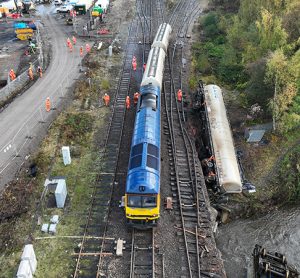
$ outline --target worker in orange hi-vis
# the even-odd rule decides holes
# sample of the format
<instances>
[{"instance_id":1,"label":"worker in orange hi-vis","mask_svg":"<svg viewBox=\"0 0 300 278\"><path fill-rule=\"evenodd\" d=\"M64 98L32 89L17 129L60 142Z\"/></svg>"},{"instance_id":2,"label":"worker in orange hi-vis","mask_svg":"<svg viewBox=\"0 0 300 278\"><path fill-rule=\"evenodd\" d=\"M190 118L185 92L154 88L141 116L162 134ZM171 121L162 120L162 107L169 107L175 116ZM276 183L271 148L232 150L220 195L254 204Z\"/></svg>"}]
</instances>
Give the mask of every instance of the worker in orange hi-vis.
<instances>
[{"instance_id":1,"label":"worker in orange hi-vis","mask_svg":"<svg viewBox=\"0 0 300 278\"><path fill-rule=\"evenodd\" d=\"M126 102L126 109L130 109L130 98L128 95L126 98L125 104Z\"/></svg>"},{"instance_id":2,"label":"worker in orange hi-vis","mask_svg":"<svg viewBox=\"0 0 300 278\"><path fill-rule=\"evenodd\" d=\"M177 100L178 102L182 102L182 91L180 88L177 93Z\"/></svg>"},{"instance_id":3,"label":"worker in orange hi-vis","mask_svg":"<svg viewBox=\"0 0 300 278\"><path fill-rule=\"evenodd\" d=\"M75 36L73 36L72 39L74 45L76 45L77 40Z\"/></svg>"},{"instance_id":4,"label":"worker in orange hi-vis","mask_svg":"<svg viewBox=\"0 0 300 278\"><path fill-rule=\"evenodd\" d=\"M143 69L145 72L146 67L146 63L144 63L143 65Z\"/></svg>"},{"instance_id":5,"label":"worker in orange hi-vis","mask_svg":"<svg viewBox=\"0 0 300 278\"><path fill-rule=\"evenodd\" d=\"M70 41L69 48L70 52L74 51L73 50L73 46L71 42Z\"/></svg>"},{"instance_id":6,"label":"worker in orange hi-vis","mask_svg":"<svg viewBox=\"0 0 300 278\"><path fill-rule=\"evenodd\" d=\"M50 112L51 108L51 104L50 99L49 97L46 98L45 107L47 112Z\"/></svg>"},{"instance_id":7,"label":"worker in orange hi-vis","mask_svg":"<svg viewBox=\"0 0 300 278\"><path fill-rule=\"evenodd\" d=\"M9 73L10 80L12 81L16 79L16 77L15 73L13 69L11 69Z\"/></svg>"},{"instance_id":8,"label":"worker in orange hi-vis","mask_svg":"<svg viewBox=\"0 0 300 278\"><path fill-rule=\"evenodd\" d=\"M30 66L28 70L28 75L30 80L33 80L34 78L32 67Z\"/></svg>"},{"instance_id":9,"label":"worker in orange hi-vis","mask_svg":"<svg viewBox=\"0 0 300 278\"><path fill-rule=\"evenodd\" d=\"M86 52L89 53L91 49L89 44L86 44Z\"/></svg>"},{"instance_id":10,"label":"worker in orange hi-vis","mask_svg":"<svg viewBox=\"0 0 300 278\"><path fill-rule=\"evenodd\" d=\"M136 71L137 66L137 62L134 60L133 59L132 64L133 70Z\"/></svg>"},{"instance_id":11,"label":"worker in orange hi-vis","mask_svg":"<svg viewBox=\"0 0 300 278\"><path fill-rule=\"evenodd\" d=\"M80 50L80 56L83 57L83 47L81 45Z\"/></svg>"},{"instance_id":12,"label":"worker in orange hi-vis","mask_svg":"<svg viewBox=\"0 0 300 278\"><path fill-rule=\"evenodd\" d=\"M42 68L39 66L38 65L37 72L39 75L41 79L42 77Z\"/></svg>"},{"instance_id":13,"label":"worker in orange hi-vis","mask_svg":"<svg viewBox=\"0 0 300 278\"><path fill-rule=\"evenodd\" d=\"M136 63L136 58L137 57L133 56L132 61L133 63L135 61Z\"/></svg>"},{"instance_id":14,"label":"worker in orange hi-vis","mask_svg":"<svg viewBox=\"0 0 300 278\"><path fill-rule=\"evenodd\" d=\"M103 99L105 106L109 107L107 106L109 106L110 98L108 94L106 92L104 96L103 95Z\"/></svg>"},{"instance_id":15,"label":"worker in orange hi-vis","mask_svg":"<svg viewBox=\"0 0 300 278\"><path fill-rule=\"evenodd\" d=\"M67 47L70 47L70 44L71 42L68 36L67 41Z\"/></svg>"},{"instance_id":16,"label":"worker in orange hi-vis","mask_svg":"<svg viewBox=\"0 0 300 278\"><path fill-rule=\"evenodd\" d=\"M138 92L137 91L134 95L134 105L137 105L139 96L140 96L140 93Z\"/></svg>"}]
</instances>

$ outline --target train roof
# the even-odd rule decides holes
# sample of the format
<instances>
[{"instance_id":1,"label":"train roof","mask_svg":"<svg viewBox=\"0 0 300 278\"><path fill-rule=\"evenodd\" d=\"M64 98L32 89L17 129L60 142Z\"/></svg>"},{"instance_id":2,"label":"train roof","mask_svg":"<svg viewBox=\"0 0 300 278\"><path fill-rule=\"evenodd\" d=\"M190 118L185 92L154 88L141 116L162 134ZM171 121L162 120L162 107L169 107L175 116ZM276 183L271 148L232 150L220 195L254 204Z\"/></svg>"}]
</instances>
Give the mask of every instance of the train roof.
<instances>
[{"instance_id":1,"label":"train roof","mask_svg":"<svg viewBox=\"0 0 300 278\"><path fill-rule=\"evenodd\" d=\"M141 169L143 170L138 170L131 173L127 176L126 191L126 193L139 194L143 193L144 194L158 194L159 192L159 176L151 171L145 170L147 169Z\"/></svg>"}]
</instances>

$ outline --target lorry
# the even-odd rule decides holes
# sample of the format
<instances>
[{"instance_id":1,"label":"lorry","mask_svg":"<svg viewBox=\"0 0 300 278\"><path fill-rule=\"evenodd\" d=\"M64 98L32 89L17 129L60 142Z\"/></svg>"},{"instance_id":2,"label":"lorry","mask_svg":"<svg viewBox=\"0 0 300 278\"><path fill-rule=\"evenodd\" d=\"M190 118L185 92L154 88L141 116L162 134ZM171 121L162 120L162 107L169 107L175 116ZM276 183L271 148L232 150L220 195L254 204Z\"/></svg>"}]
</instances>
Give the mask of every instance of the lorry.
<instances>
[{"instance_id":1,"label":"lorry","mask_svg":"<svg viewBox=\"0 0 300 278\"><path fill-rule=\"evenodd\" d=\"M74 9L76 12L76 13L80 15L81 14L86 14L87 11L93 6L94 2L93 0L79 0L75 5Z\"/></svg>"}]
</instances>

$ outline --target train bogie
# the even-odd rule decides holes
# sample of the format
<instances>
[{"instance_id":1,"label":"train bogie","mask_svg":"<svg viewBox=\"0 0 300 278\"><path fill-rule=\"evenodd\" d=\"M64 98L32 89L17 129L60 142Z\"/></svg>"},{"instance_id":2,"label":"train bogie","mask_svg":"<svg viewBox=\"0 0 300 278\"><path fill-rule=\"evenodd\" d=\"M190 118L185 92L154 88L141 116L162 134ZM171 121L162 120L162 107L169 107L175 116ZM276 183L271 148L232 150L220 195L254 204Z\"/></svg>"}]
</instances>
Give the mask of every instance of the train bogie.
<instances>
[{"instance_id":1,"label":"train bogie","mask_svg":"<svg viewBox=\"0 0 300 278\"><path fill-rule=\"evenodd\" d=\"M160 88L162 87L162 83L164 66L164 62L166 54L162 48L156 47L155 47L150 50L148 58L146 67L141 84L141 86L151 84Z\"/></svg>"},{"instance_id":2,"label":"train bogie","mask_svg":"<svg viewBox=\"0 0 300 278\"><path fill-rule=\"evenodd\" d=\"M168 46L172 29L170 25L166 23L164 23L160 25L157 33L154 39L152 44L152 48L157 47L162 48L166 54L167 52Z\"/></svg>"},{"instance_id":3,"label":"train bogie","mask_svg":"<svg viewBox=\"0 0 300 278\"><path fill-rule=\"evenodd\" d=\"M214 158L217 170L217 175L220 187L226 193L240 193L242 190L242 184L237 160L234 146L230 126L227 117L221 89L215 85L207 85L204 89L206 108L212 144Z\"/></svg>"}]
</instances>

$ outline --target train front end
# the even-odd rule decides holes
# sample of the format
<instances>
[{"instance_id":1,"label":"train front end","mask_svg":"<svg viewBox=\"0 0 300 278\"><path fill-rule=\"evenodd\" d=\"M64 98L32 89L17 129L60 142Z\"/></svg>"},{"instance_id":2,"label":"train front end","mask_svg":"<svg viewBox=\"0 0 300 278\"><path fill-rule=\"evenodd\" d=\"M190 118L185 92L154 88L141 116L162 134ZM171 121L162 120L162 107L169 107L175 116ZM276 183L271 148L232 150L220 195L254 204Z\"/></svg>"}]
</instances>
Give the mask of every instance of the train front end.
<instances>
[{"instance_id":1,"label":"train front end","mask_svg":"<svg viewBox=\"0 0 300 278\"><path fill-rule=\"evenodd\" d=\"M145 228L152 227L157 225L157 221L159 217L160 200L159 187L159 181L158 177L154 174L147 171L141 171L132 174L128 179L127 184L131 184L131 189L126 192L125 199L125 210L127 222L128 225L137 228ZM152 185L148 184L150 182L154 183Z\"/></svg>"}]
</instances>

